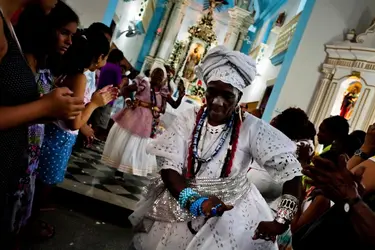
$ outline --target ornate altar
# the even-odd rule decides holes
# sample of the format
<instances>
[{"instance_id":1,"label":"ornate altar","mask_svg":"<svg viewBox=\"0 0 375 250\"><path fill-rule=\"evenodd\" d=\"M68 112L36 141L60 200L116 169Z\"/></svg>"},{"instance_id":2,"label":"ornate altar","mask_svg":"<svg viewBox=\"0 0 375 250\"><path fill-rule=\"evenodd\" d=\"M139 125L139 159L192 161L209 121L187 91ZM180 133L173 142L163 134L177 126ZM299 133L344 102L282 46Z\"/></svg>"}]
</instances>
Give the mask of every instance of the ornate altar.
<instances>
[{"instance_id":1,"label":"ornate altar","mask_svg":"<svg viewBox=\"0 0 375 250\"><path fill-rule=\"evenodd\" d=\"M213 29L214 27L213 9L211 7L207 13L203 15L196 25L192 26L188 29L189 37L186 42L178 41L176 42L169 61L172 66L177 72L176 76L183 80L187 94L191 99L199 104L203 103L203 99L205 87L204 83L200 82L198 85L198 80L195 74L195 68L203 58L212 45L216 45L216 35Z\"/></svg>"},{"instance_id":2,"label":"ornate altar","mask_svg":"<svg viewBox=\"0 0 375 250\"><path fill-rule=\"evenodd\" d=\"M375 100L375 22L363 34L359 34L352 40L348 40L331 44L325 46L327 57L321 68L322 75L309 114L311 119L314 124L319 125L325 118L335 115L339 115L348 119L351 130L367 130L368 126L375 122L375 107L373 104Z\"/></svg>"}]
</instances>

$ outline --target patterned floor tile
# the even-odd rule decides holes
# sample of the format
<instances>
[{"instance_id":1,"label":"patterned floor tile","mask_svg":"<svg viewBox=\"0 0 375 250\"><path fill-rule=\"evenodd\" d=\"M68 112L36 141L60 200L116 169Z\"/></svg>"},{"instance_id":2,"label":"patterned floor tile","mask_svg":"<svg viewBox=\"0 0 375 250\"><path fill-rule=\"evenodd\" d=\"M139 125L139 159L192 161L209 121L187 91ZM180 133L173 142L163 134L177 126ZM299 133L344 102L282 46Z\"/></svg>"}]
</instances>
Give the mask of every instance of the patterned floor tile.
<instances>
[{"instance_id":1,"label":"patterned floor tile","mask_svg":"<svg viewBox=\"0 0 375 250\"><path fill-rule=\"evenodd\" d=\"M149 183L148 178L125 174L121 180L115 178L115 174L116 170L106 165L101 162L101 153L104 147L104 144L100 143L98 144L94 144L90 149L75 149L72 153L66 173L66 180L63 184L59 185L62 188L113 204L130 209L134 209L136 202L140 200L143 187Z\"/></svg>"}]
</instances>

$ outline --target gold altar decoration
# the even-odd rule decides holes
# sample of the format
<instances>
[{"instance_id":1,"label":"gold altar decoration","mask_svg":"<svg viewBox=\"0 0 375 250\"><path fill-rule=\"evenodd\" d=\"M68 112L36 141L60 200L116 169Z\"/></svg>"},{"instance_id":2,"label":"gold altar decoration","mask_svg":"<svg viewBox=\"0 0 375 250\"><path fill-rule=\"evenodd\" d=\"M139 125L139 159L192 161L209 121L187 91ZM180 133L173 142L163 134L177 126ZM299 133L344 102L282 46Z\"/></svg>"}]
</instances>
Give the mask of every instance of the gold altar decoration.
<instances>
[{"instance_id":1,"label":"gold altar decoration","mask_svg":"<svg viewBox=\"0 0 375 250\"><path fill-rule=\"evenodd\" d=\"M217 39L217 37L213 29L214 24L213 11L209 10L208 13L204 14L200 20L196 25L190 27L188 31L191 36L194 37L198 38L203 41L209 44L210 44L214 43Z\"/></svg>"}]
</instances>

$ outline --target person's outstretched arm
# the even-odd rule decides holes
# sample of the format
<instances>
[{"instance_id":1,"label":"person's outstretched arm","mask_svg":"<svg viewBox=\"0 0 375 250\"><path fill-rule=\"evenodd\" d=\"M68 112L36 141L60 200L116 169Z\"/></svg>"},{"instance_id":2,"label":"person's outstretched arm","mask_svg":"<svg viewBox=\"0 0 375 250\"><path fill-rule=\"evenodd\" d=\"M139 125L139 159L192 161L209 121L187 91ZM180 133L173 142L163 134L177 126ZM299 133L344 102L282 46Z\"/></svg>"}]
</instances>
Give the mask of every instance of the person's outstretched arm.
<instances>
[{"instance_id":1,"label":"person's outstretched arm","mask_svg":"<svg viewBox=\"0 0 375 250\"><path fill-rule=\"evenodd\" d=\"M41 120L51 118L74 119L84 108L83 99L76 97L72 97L72 92L67 88L57 88L48 94L44 95L41 99L25 104L14 106L0 106L0 130L4 130L25 124L37 123Z\"/></svg>"}]
</instances>

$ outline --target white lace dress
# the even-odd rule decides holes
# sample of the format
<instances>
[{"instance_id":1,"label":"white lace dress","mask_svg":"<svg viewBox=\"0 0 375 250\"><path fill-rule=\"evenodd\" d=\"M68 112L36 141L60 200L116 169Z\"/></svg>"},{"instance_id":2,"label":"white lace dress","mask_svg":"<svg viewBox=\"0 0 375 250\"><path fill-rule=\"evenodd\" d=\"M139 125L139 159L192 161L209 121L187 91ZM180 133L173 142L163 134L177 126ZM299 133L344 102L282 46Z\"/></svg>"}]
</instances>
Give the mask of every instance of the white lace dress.
<instances>
[{"instance_id":1,"label":"white lace dress","mask_svg":"<svg viewBox=\"0 0 375 250\"><path fill-rule=\"evenodd\" d=\"M191 250L202 249L206 250L227 249L241 249L260 250L277 249L277 244L260 240L251 240L260 221L272 221L273 217L269 207L259 192L252 183L251 188L243 197L234 204L234 208L226 213L221 217L211 218L204 224L204 217L192 220L192 228L199 233L193 235L189 229L186 222L171 223L159 221L155 222L148 233L136 233L133 240L134 247L139 250L171 250L186 249ZM269 173L277 182L282 183L302 174L300 165L294 156L295 146L287 137L264 122L252 116L247 116L241 128L240 139L234 161L233 167L230 176L246 175L251 157L255 159L258 163L266 168ZM149 152L156 155L162 165L158 165L162 169L173 169L181 174L187 163L186 158L194 127L198 108L186 111L178 117L169 129L157 139L150 144L148 148ZM202 165L201 170L197 175L200 177L219 178L229 144L229 137L222 149L211 162ZM203 128L202 135L204 136L203 155L211 155L217 145L220 134L224 127L220 126L214 127L207 125ZM151 209L145 200L141 200L135 211L128 219L135 225L142 215L142 210Z\"/></svg>"}]
</instances>

